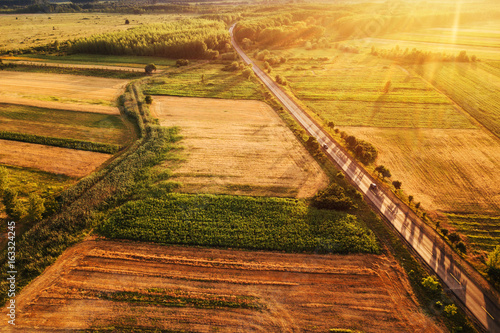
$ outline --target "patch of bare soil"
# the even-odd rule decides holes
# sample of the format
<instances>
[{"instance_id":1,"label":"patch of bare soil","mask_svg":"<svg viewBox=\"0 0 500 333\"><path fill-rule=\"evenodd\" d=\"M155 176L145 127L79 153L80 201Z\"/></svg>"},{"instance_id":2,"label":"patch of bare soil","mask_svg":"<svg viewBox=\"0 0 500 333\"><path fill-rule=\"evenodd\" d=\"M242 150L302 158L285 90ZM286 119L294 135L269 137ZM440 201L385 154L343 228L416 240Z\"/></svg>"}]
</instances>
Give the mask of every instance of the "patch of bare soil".
<instances>
[{"instance_id":1,"label":"patch of bare soil","mask_svg":"<svg viewBox=\"0 0 500 333\"><path fill-rule=\"evenodd\" d=\"M163 126L179 126L183 137L181 144L184 148L182 155L185 160L175 169L174 177L184 185L181 191L192 193L215 193L291 197L309 197L328 184L328 179L316 161L312 158L279 117L267 104L257 101L155 96L152 108L153 114L159 118Z\"/></svg>"},{"instance_id":2,"label":"patch of bare soil","mask_svg":"<svg viewBox=\"0 0 500 333\"><path fill-rule=\"evenodd\" d=\"M17 299L16 332L48 332L107 328L114 327L116 332L128 329L149 329L153 328L197 332L325 332L332 328L349 328L366 332L441 332L440 328L419 310L409 292L409 284L396 262L387 256L365 255L315 255L271 253L152 245L141 243L88 240L69 249L51 267L24 289Z\"/></svg>"}]
</instances>

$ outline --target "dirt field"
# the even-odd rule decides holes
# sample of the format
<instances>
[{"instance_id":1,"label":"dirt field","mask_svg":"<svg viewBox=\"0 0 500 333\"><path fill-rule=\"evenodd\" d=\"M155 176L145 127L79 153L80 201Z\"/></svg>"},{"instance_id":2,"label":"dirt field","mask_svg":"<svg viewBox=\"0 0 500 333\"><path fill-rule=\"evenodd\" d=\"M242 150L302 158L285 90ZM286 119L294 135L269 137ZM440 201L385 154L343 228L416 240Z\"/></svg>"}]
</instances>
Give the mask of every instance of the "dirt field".
<instances>
[{"instance_id":1,"label":"dirt field","mask_svg":"<svg viewBox=\"0 0 500 333\"><path fill-rule=\"evenodd\" d=\"M439 328L418 310L413 299L407 293L408 283L395 262L386 256L363 255L293 255L289 254L159 246L140 243L129 243L105 241L86 241L70 249L17 297L16 332L52 332L58 330L70 330L113 327L119 330L138 328L155 328L193 332L325 332L332 328L348 328L371 332L441 332Z\"/></svg>"},{"instance_id":2,"label":"dirt field","mask_svg":"<svg viewBox=\"0 0 500 333\"><path fill-rule=\"evenodd\" d=\"M500 181L500 175L497 171L500 167L500 145L499 141L479 130L427 129L414 130L347 127L342 129L350 134L374 144L379 152L378 164L382 164L389 168L392 174L392 179L402 181L404 190L407 194L415 196L415 202L421 202L424 209L469 213L498 213L500 209L500 191L498 185Z\"/></svg>"},{"instance_id":3,"label":"dirt field","mask_svg":"<svg viewBox=\"0 0 500 333\"><path fill-rule=\"evenodd\" d=\"M183 183L182 191L187 192L222 193L289 197L308 197L327 185L328 179L319 166L309 155L273 110L264 103L257 101L205 99L201 98L167 97L155 96L152 109L164 126L180 126L183 138L181 143L186 149L181 153L186 159L174 172L175 179Z\"/></svg>"},{"instance_id":4,"label":"dirt field","mask_svg":"<svg viewBox=\"0 0 500 333\"><path fill-rule=\"evenodd\" d=\"M24 98L66 102L71 102L95 104L102 104L108 106L113 106L118 96L122 93L122 89L128 81L119 79L99 78L94 77L56 74L15 72L3 71L0 77L0 98L4 97L11 98Z\"/></svg>"},{"instance_id":5,"label":"dirt field","mask_svg":"<svg viewBox=\"0 0 500 333\"><path fill-rule=\"evenodd\" d=\"M84 151L62 148L12 141L0 140L0 164L31 168L47 172L58 174L63 174L72 177L81 177L86 176L111 157L111 155L93 152Z\"/></svg>"}]
</instances>

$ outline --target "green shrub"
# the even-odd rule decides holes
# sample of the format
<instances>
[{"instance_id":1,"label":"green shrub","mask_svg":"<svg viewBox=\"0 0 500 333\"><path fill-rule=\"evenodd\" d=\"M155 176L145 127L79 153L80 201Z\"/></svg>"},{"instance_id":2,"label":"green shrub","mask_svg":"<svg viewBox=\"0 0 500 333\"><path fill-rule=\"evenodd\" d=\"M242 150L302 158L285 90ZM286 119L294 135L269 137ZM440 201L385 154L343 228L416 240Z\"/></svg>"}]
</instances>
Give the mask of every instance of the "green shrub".
<instances>
[{"instance_id":1,"label":"green shrub","mask_svg":"<svg viewBox=\"0 0 500 333\"><path fill-rule=\"evenodd\" d=\"M320 191L312 198L311 205L319 209L340 210L348 210L357 208L350 198L345 195L343 188L338 185L334 183L324 190Z\"/></svg>"}]
</instances>

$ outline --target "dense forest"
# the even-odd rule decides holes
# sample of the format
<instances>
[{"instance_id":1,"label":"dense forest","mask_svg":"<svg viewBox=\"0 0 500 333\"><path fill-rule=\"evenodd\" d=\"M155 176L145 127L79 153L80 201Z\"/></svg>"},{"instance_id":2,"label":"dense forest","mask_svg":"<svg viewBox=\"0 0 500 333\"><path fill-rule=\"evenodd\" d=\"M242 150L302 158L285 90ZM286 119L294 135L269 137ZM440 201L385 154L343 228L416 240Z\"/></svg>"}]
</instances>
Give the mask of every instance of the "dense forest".
<instances>
[{"instance_id":1,"label":"dense forest","mask_svg":"<svg viewBox=\"0 0 500 333\"><path fill-rule=\"evenodd\" d=\"M123 31L91 36L74 41L69 50L74 53L85 53L96 54L119 55L158 56L172 58L211 59L218 56L219 52L227 51L230 47L230 39L229 34L224 23L205 19L193 19L161 24L155 24L133 28Z\"/></svg>"}]
</instances>

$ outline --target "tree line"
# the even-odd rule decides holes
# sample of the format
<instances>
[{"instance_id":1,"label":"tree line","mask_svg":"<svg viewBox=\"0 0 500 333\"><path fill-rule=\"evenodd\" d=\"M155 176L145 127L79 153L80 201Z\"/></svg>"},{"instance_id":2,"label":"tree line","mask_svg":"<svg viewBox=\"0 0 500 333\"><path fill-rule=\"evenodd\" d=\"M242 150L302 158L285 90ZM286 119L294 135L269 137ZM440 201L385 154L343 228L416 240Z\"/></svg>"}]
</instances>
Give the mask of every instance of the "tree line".
<instances>
[{"instance_id":1,"label":"tree line","mask_svg":"<svg viewBox=\"0 0 500 333\"><path fill-rule=\"evenodd\" d=\"M70 52L75 53L151 56L174 58L199 59L211 59L217 57L220 51L227 51L230 47L230 39L224 23L205 19L194 19L160 24L155 24L134 28L124 31L96 35L86 38L82 38L73 42L70 48Z\"/></svg>"},{"instance_id":2,"label":"tree line","mask_svg":"<svg viewBox=\"0 0 500 333\"><path fill-rule=\"evenodd\" d=\"M458 55L456 56L440 52L422 51L414 48L410 51L407 47L404 51L397 46L389 50L380 50L374 47L372 47L370 55L378 56L382 58L389 59L409 64L421 64L429 62L474 62L478 61L477 57L473 55L469 57L465 50L460 51Z\"/></svg>"}]
</instances>

